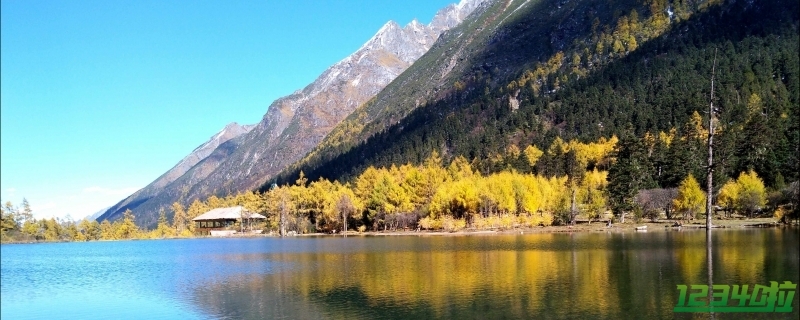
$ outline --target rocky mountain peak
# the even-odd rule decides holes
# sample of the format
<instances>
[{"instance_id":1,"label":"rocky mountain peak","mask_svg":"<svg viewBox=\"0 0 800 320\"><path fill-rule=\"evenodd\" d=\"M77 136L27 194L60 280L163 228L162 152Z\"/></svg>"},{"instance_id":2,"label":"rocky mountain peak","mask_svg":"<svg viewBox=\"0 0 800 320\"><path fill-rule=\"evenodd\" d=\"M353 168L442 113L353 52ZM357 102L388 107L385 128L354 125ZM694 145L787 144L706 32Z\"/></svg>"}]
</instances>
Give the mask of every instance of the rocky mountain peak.
<instances>
[{"instance_id":1,"label":"rocky mountain peak","mask_svg":"<svg viewBox=\"0 0 800 320\"><path fill-rule=\"evenodd\" d=\"M156 214L159 208L166 208L175 201L182 201L187 204L195 199L203 199L214 193L233 193L256 188L284 168L298 160L312 149L337 125L354 110L375 95L405 70L431 47L442 32L456 25L476 7L475 3L481 3L489 0L462 0L458 5L453 4L440 11L430 25L424 25L415 19L402 28L396 21L388 21L363 45L354 53L325 70L314 82L290 95L274 101L259 124L252 126L241 126L235 123L229 124L209 141L199 147L156 182L147 192L134 194L107 212L102 218L116 219L127 207L145 214Z\"/></svg>"},{"instance_id":2,"label":"rocky mountain peak","mask_svg":"<svg viewBox=\"0 0 800 320\"><path fill-rule=\"evenodd\" d=\"M352 55L343 61L349 61L354 56L361 56L366 50L385 50L407 63L412 63L429 49L438 38L439 34L459 24L480 5L489 0L463 0L457 4L451 4L437 12L430 24L425 25L414 19L404 27L391 20L382 26L377 33Z\"/></svg>"},{"instance_id":3,"label":"rocky mountain peak","mask_svg":"<svg viewBox=\"0 0 800 320\"><path fill-rule=\"evenodd\" d=\"M404 27L404 29L415 31L422 31L422 30L424 27L424 25L422 24L415 18Z\"/></svg>"},{"instance_id":4,"label":"rocky mountain peak","mask_svg":"<svg viewBox=\"0 0 800 320\"><path fill-rule=\"evenodd\" d=\"M235 122L229 123L221 130L213 136L206 142L200 146L196 148L193 153L206 149L209 153L218 146L226 141L239 136L248 132L255 126L253 125L248 125L242 126Z\"/></svg>"},{"instance_id":5,"label":"rocky mountain peak","mask_svg":"<svg viewBox=\"0 0 800 320\"><path fill-rule=\"evenodd\" d=\"M457 4L451 4L437 12L428 27L432 29L436 32L440 33L457 25L483 3L489 0L462 0Z\"/></svg>"}]
</instances>

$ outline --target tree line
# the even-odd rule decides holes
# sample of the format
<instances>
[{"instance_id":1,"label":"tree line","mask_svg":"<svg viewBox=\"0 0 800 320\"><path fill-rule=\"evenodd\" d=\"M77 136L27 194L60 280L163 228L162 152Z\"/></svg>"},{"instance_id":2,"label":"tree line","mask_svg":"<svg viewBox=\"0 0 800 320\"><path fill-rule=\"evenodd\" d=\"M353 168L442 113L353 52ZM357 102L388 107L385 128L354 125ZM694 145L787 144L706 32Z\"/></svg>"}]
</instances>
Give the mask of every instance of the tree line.
<instances>
[{"instance_id":1,"label":"tree line","mask_svg":"<svg viewBox=\"0 0 800 320\"><path fill-rule=\"evenodd\" d=\"M557 137L545 151L532 144L521 150L512 147L488 160L503 169L487 175L476 169L483 161L458 156L447 162L435 151L419 165L404 164L387 167L369 167L350 181L309 180L303 175L292 184L276 185L264 192L247 192L223 197L211 196L204 201L196 200L186 207L176 202L167 210L161 210L157 227L152 230L143 230L136 226L133 211L125 211L123 219L114 222L82 220L78 222L55 218L36 220L26 199L20 209L8 201L2 208L2 241L75 241L191 237L198 231L192 219L212 209L241 205L247 210L265 215L269 219L257 227L269 231L307 233L320 232L410 230L418 229L456 231L468 228L478 230L575 224L579 218L589 222L610 219L624 222L626 214L637 221L644 219L692 219L704 212L705 193L691 169L674 173L658 164L659 154L674 148L684 148L685 140L693 139L692 135L675 135L675 130L637 138L633 134L583 143L577 140L565 141ZM749 217L766 214L782 218L797 218L797 182L769 190L753 169L727 179L714 196L723 218L738 215Z\"/></svg>"}]
</instances>

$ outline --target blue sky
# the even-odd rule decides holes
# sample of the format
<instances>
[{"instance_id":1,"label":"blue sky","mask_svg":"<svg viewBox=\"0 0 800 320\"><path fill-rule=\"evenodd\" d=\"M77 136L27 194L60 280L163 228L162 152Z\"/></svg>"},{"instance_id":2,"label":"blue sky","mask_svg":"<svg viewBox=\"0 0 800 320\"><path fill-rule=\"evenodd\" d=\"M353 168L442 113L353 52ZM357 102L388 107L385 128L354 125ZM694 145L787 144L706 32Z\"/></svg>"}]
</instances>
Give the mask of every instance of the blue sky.
<instances>
[{"instance_id":1,"label":"blue sky","mask_svg":"<svg viewBox=\"0 0 800 320\"><path fill-rule=\"evenodd\" d=\"M156 178L229 123L251 124L260 121L271 101L305 87L327 68L359 48L389 19L404 25L415 18L427 25L437 10L457 0L240 1L116 0L1 0L0 25L0 199L18 204L27 197L37 217L70 216L77 219L112 205Z\"/></svg>"}]
</instances>

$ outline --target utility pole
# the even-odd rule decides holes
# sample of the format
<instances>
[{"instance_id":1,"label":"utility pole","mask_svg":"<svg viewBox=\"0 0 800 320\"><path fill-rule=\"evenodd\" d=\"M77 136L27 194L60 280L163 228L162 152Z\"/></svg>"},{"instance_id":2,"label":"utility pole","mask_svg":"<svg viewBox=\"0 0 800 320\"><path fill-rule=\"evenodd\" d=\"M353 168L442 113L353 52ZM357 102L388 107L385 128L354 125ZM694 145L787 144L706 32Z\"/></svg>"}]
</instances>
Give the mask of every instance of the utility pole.
<instances>
[{"instance_id":1,"label":"utility pole","mask_svg":"<svg viewBox=\"0 0 800 320\"><path fill-rule=\"evenodd\" d=\"M713 105L714 95L714 87L716 59L716 48L713 62L712 71L710 101L708 124L709 129L708 132L708 153L707 176L707 191L706 208L707 212L706 219L706 228L710 229L712 226L711 218L713 214L712 202L713 196L713 142L714 128L713 121L715 113Z\"/></svg>"}]
</instances>

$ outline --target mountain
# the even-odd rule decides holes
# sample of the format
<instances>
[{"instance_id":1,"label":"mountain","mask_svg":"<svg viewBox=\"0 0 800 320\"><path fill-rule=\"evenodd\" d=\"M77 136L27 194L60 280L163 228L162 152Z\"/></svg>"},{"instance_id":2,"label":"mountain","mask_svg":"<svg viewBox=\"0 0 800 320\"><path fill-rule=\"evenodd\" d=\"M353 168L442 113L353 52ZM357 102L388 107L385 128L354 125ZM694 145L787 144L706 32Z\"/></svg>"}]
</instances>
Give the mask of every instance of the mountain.
<instances>
[{"instance_id":1,"label":"mountain","mask_svg":"<svg viewBox=\"0 0 800 320\"><path fill-rule=\"evenodd\" d=\"M100 215L96 217L98 221L109 219L113 219L113 213L117 212L121 213L128 209L133 209L162 192L169 186L188 172L193 170L197 165L205 160L221 147L233 139L241 136L251 131L256 126L252 125L240 125L234 122L227 125L207 141L193 150L190 154L185 157L177 164L165 173L145 187L137 191L120 202L107 209Z\"/></svg>"},{"instance_id":2,"label":"mountain","mask_svg":"<svg viewBox=\"0 0 800 320\"><path fill-rule=\"evenodd\" d=\"M117 219L126 208L137 212L137 223L146 226L154 224L158 209L169 207L175 200L187 204L196 199L203 199L213 194L222 195L256 189L286 166L297 161L320 142L328 133L355 109L370 99L411 65L433 45L442 33L457 25L484 2L484 0L463 0L457 4L452 4L440 10L428 25L424 25L415 20L402 27L392 20L387 23L357 51L327 69L313 82L301 90L272 102L262 120L249 132L220 145L204 158L191 157L198 160L188 169L165 174L169 179L159 179L152 184L156 187L138 192L106 212L100 219Z\"/></svg>"},{"instance_id":3,"label":"mountain","mask_svg":"<svg viewBox=\"0 0 800 320\"><path fill-rule=\"evenodd\" d=\"M511 168L523 172L532 171L518 151L533 143L546 151L555 138L592 140L632 130L638 137L677 129L678 137L689 134L692 113L707 110L712 68L716 69L718 80L715 95L722 127L715 159L721 159L717 171L729 178L752 168L772 187L797 179L798 113L798 2L734 0L724 1L509 1L492 2L454 29L444 34L438 43L369 102L355 110L301 161L291 166L262 187L294 182L302 170L310 181L321 178L346 180L364 171L367 167L420 162L436 150L446 159L464 155L483 174ZM562 161L547 154L534 170L557 173L547 161ZM669 187L675 182L662 181L662 186ZM699 151L687 157L703 157ZM700 167L680 170L703 171Z\"/></svg>"},{"instance_id":4,"label":"mountain","mask_svg":"<svg viewBox=\"0 0 800 320\"><path fill-rule=\"evenodd\" d=\"M354 53L331 67L312 83L302 90L274 102L263 119L251 133L243 137L242 145L206 179L193 187L189 196L189 200L216 193L232 193L256 188L285 167L297 161L315 146L337 125L354 110L371 98L407 68L431 47L440 33L456 25L482 2L481 0L463 0L457 5L451 5L439 11L428 26L422 25L415 20L403 27L392 21L384 25L376 34Z\"/></svg>"},{"instance_id":5,"label":"mountain","mask_svg":"<svg viewBox=\"0 0 800 320\"><path fill-rule=\"evenodd\" d=\"M103 214L109 209L112 207L108 207L103 209L102 209L97 212L94 213L83 218L91 221L93 221L100 217Z\"/></svg>"},{"instance_id":6,"label":"mountain","mask_svg":"<svg viewBox=\"0 0 800 320\"><path fill-rule=\"evenodd\" d=\"M615 3L546 0L532 1L497 0L491 2L457 27L442 35L439 42L413 65L367 103L357 109L339 125L313 150L303 159L289 168L273 181L285 184L302 171L312 179L322 177L333 179L359 172L376 161L367 159L374 155L362 152L365 143L376 143L372 137L391 128L406 128L398 123L407 118L415 109L440 104L453 108L456 104L449 104L454 98L469 99L486 96L497 87L505 84L531 64L546 59L568 43L579 34L573 30L585 31L592 23L591 17L607 23L613 19L613 9L635 6L634 0ZM381 164L412 162L418 162L437 146L431 144L428 136L421 136L410 142L415 148L424 149L419 157L407 158L382 159ZM410 150L410 146L386 144L380 147ZM431 126L442 125L437 118L424 120ZM435 111L438 119L452 110ZM487 106L494 101L480 101Z\"/></svg>"}]
</instances>

